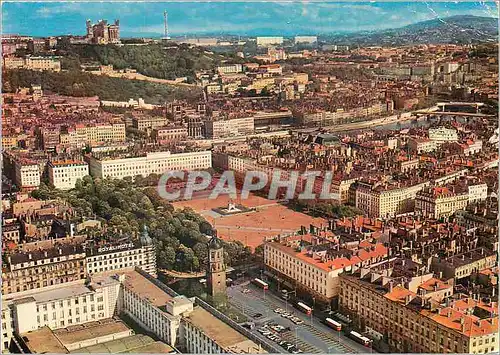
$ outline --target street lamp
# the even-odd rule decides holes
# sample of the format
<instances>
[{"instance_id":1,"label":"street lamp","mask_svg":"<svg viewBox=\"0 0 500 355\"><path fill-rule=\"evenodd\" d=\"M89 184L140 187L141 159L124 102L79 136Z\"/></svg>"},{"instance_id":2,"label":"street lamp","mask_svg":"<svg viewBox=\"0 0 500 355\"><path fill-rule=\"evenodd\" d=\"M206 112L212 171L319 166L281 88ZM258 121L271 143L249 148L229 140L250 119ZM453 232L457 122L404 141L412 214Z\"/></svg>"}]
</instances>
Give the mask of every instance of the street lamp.
<instances>
[{"instance_id":1,"label":"street lamp","mask_svg":"<svg viewBox=\"0 0 500 355\"><path fill-rule=\"evenodd\" d=\"M315 297L312 297L313 303L313 308L311 312L311 325L313 325L313 313L315 305Z\"/></svg>"},{"instance_id":2,"label":"street lamp","mask_svg":"<svg viewBox=\"0 0 500 355\"><path fill-rule=\"evenodd\" d=\"M287 313L287 306L288 300L290 296L290 294L292 294L293 293L296 297L296 290L292 291L288 291L286 294L285 301L285 310Z\"/></svg>"},{"instance_id":3,"label":"street lamp","mask_svg":"<svg viewBox=\"0 0 500 355\"><path fill-rule=\"evenodd\" d=\"M298 337L298 327L296 324L295 329L295 346L297 349Z\"/></svg>"}]
</instances>

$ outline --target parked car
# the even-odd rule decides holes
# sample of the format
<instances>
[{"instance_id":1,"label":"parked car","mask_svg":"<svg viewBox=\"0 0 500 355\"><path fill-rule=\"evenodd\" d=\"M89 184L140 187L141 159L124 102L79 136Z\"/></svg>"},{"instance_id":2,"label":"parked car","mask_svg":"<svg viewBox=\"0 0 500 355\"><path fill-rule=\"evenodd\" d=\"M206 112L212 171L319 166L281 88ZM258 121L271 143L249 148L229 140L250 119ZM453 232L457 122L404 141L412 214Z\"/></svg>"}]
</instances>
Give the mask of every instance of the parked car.
<instances>
[{"instance_id":1,"label":"parked car","mask_svg":"<svg viewBox=\"0 0 500 355\"><path fill-rule=\"evenodd\" d=\"M242 326L246 328L251 330L252 329L256 326L255 325L254 323L250 323L246 322L247 323L243 323Z\"/></svg>"},{"instance_id":2,"label":"parked car","mask_svg":"<svg viewBox=\"0 0 500 355\"><path fill-rule=\"evenodd\" d=\"M252 317L257 319L262 317L263 315L260 313L255 313L257 314L253 315L254 316Z\"/></svg>"},{"instance_id":3,"label":"parked car","mask_svg":"<svg viewBox=\"0 0 500 355\"><path fill-rule=\"evenodd\" d=\"M284 310L280 308L277 308L273 311L276 313L281 314L285 312Z\"/></svg>"}]
</instances>

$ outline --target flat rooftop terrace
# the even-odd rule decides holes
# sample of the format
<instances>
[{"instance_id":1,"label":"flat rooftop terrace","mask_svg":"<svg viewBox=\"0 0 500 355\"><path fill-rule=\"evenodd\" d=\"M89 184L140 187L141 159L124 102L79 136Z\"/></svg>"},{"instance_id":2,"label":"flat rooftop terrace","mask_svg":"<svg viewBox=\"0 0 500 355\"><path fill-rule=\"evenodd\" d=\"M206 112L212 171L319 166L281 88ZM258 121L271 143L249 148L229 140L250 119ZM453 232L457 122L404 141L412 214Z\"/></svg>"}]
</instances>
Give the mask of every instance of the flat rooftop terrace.
<instances>
[{"instance_id":1,"label":"flat rooftop terrace","mask_svg":"<svg viewBox=\"0 0 500 355\"><path fill-rule=\"evenodd\" d=\"M64 354L68 353L67 349L64 346L60 341L55 335L49 327L45 326L45 327L39 329L28 333L21 334L21 336L28 347L32 353L60 353Z\"/></svg>"},{"instance_id":2,"label":"flat rooftop terrace","mask_svg":"<svg viewBox=\"0 0 500 355\"><path fill-rule=\"evenodd\" d=\"M127 337L85 347L71 351L71 353L98 353L103 354L110 353L173 353L174 349L168 345L160 341L156 341L147 335L138 334Z\"/></svg>"},{"instance_id":3,"label":"flat rooftop terrace","mask_svg":"<svg viewBox=\"0 0 500 355\"><path fill-rule=\"evenodd\" d=\"M189 314L187 318L191 324L200 329L210 338L212 339L223 348L227 348L248 340L249 339L235 330L228 325L217 318L204 309L198 306Z\"/></svg>"},{"instance_id":4,"label":"flat rooftop terrace","mask_svg":"<svg viewBox=\"0 0 500 355\"><path fill-rule=\"evenodd\" d=\"M124 332L130 330L130 328L126 324L119 320L113 319L106 319L99 321L91 322L60 329L55 330L53 331L56 336L63 344L68 345L91 339L105 336Z\"/></svg>"},{"instance_id":5,"label":"flat rooftop terrace","mask_svg":"<svg viewBox=\"0 0 500 355\"><path fill-rule=\"evenodd\" d=\"M158 307L166 306L165 305L174 298L168 294L145 277L136 271L132 271L125 273L125 283L126 287L136 293L143 298L147 299L154 305Z\"/></svg>"}]
</instances>

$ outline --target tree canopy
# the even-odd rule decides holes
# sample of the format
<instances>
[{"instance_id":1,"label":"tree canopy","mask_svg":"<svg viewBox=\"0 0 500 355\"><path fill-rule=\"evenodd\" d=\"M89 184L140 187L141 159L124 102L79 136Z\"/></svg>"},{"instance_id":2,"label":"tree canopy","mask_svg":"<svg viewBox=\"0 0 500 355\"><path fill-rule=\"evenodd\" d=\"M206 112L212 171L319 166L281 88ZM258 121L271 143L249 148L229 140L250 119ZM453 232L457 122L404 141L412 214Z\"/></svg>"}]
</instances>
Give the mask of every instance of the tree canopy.
<instances>
[{"instance_id":1,"label":"tree canopy","mask_svg":"<svg viewBox=\"0 0 500 355\"><path fill-rule=\"evenodd\" d=\"M29 87L33 84L40 84L43 90L68 96L84 97L97 96L102 100L128 101L131 98L147 98L147 103L160 104L177 99L199 100L202 96L202 92L200 88L187 87L183 87L137 80L95 75L84 72L72 70L58 72L44 71L43 72L20 69L18 70L7 70L3 72L3 92L15 92L18 88L25 87Z\"/></svg>"},{"instance_id":2,"label":"tree canopy","mask_svg":"<svg viewBox=\"0 0 500 355\"><path fill-rule=\"evenodd\" d=\"M211 225L200 215L191 209L174 210L173 206L159 196L155 187L147 187L137 186L131 178L126 178L122 180L106 178L102 179L86 176L82 180L78 180L74 190L64 191L51 188L42 183L39 189L32 192L33 197L41 199L59 199L67 201L72 207L77 215L90 217L94 215L101 220L106 227L107 237L129 235L138 235L143 225L147 226L156 247L158 267L186 272L204 270L208 257L207 236L212 234ZM234 266L247 262L251 257L251 250L239 242L224 242L226 264ZM154 180L154 177L137 179L141 183L148 180Z\"/></svg>"},{"instance_id":3,"label":"tree canopy","mask_svg":"<svg viewBox=\"0 0 500 355\"><path fill-rule=\"evenodd\" d=\"M167 79L174 79L178 77L187 77L192 81L195 77L195 71L213 69L224 58L220 55L211 53L200 47L191 47L185 44L164 46L164 44L130 45L119 46L110 44L108 45L97 45L90 44L86 45L66 45L61 47L57 53L67 58L64 64L71 68L81 63L92 62L97 62L103 65L112 65L116 69L121 69L130 68L135 69L141 74L153 77Z\"/></svg>"}]
</instances>

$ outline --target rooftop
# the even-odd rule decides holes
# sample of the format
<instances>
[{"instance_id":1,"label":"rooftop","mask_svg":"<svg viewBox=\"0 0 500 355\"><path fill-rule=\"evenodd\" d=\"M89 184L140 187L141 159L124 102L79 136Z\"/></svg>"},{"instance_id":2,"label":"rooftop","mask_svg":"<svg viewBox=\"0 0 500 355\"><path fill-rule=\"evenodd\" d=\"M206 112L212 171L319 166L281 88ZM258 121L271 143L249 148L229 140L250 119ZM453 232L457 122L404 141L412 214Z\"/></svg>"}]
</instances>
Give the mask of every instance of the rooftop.
<instances>
[{"instance_id":1,"label":"rooftop","mask_svg":"<svg viewBox=\"0 0 500 355\"><path fill-rule=\"evenodd\" d=\"M408 297L412 298L417 295L416 294L410 291L405 288L398 286L396 286L389 292L385 294L385 297L393 301L407 304L406 303Z\"/></svg>"},{"instance_id":2,"label":"rooftop","mask_svg":"<svg viewBox=\"0 0 500 355\"><path fill-rule=\"evenodd\" d=\"M67 349L64 346L59 340L48 326L44 327L34 331L25 333L21 335L26 344L31 352L32 353L39 353L41 354L46 353L63 354L68 353Z\"/></svg>"},{"instance_id":3,"label":"rooftop","mask_svg":"<svg viewBox=\"0 0 500 355\"><path fill-rule=\"evenodd\" d=\"M160 288L136 271L132 271L125 274L125 285L128 289L133 291L141 297L146 299L150 301L154 306L160 307L165 306L173 297L168 294Z\"/></svg>"},{"instance_id":4,"label":"rooftop","mask_svg":"<svg viewBox=\"0 0 500 355\"><path fill-rule=\"evenodd\" d=\"M214 316L204 309L200 307L196 307L187 317L187 320L196 327L200 329L204 334L213 340L224 349L231 347L234 352L238 352L238 349L242 350L245 352L255 353L258 349L258 345L251 341L246 337L238 332L228 325Z\"/></svg>"},{"instance_id":5,"label":"rooftop","mask_svg":"<svg viewBox=\"0 0 500 355\"><path fill-rule=\"evenodd\" d=\"M123 332L130 329L121 320L107 319L105 320L97 321L55 330L53 332L62 344L68 345L92 339Z\"/></svg>"},{"instance_id":6,"label":"rooftop","mask_svg":"<svg viewBox=\"0 0 500 355\"><path fill-rule=\"evenodd\" d=\"M12 265L31 262L44 259L51 258L57 258L63 256L78 254L84 254L84 250L82 245L62 245L58 247L42 250L38 250L30 252L24 253L16 253L10 256L9 263Z\"/></svg>"},{"instance_id":7,"label":"rooftop","mask_svg":"<svg viewBox=\"0 0 500 355\"><path fill-rule=\"evenodd\" d=\"M24 291L23 294L27 294L27 297L15 300L16 303L23 302L33 302L42 303L75 297L93 293L92 289L83 284L83 280L69 283L59 284L57 288L43 291L36 289L28 291ZM119 281L109 276L103 276L101 277L93 277L91 286L95 289L108 284L118 283ZM15 299L15 294L4 295L2 299L5 301L9 301Z\"/></svg>"}]
</instances>

